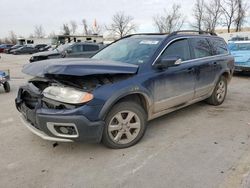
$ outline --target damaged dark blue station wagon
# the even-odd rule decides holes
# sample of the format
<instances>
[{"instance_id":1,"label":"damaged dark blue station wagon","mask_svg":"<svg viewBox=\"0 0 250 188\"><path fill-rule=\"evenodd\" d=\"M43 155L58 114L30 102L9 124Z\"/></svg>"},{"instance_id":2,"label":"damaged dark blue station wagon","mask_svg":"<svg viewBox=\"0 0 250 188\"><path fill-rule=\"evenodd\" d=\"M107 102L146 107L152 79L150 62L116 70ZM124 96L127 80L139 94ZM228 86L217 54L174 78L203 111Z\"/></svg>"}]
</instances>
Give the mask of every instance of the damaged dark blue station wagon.
<instances>
[{"instance_id":1,"label":"damaged dark blue station wagon","mask_svg":"<svg viewBox=\"0 0 250 188\"><path fill-rule=\"evenodd\" d=\"M234 58L228 53L227 46L224 40L216 35L203 32L188 32L180 31L169 34L137 34L128 36L113 43L100 51L90 59L57 59L47 60L25 65L23 72L33 76L25 86L20 87L16 101L16 105L27 128L37 135L47 140L58 141L77 141L102 142L107 146L113 148L124 148L136 144L143 136L145 132L147 121L205 99L211 105L219 105L223 103L227 93L227 85L232 76L234 68Z\"/></svg>"}]
</instances>

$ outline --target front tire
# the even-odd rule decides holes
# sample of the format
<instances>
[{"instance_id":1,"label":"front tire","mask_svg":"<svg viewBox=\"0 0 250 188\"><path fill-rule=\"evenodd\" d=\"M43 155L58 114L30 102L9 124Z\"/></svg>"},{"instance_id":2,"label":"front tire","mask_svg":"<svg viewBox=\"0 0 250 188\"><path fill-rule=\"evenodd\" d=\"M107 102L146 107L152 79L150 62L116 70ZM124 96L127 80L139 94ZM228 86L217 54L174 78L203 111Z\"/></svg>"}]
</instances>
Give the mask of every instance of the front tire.
<instances>
[{"instance_id":1,"label":"front tire","mask_svg":"<svg viewBox=\"0 0 250 188\"><path fill-rule=\"evenodd\" d=\"M226 97L227 91L227 79L223 76L221 76L215 87L213 92L211 96L206 100L209 104L217 106L217 105L221 105L224 101Z\"/></svg>"},{"instance_id":2,"label":"front tire","mask_svg":"<svg viewBox=\"0 0 250 188\"><path fill-rule=\"evenodd\" d=\"M141 106L141 105L135 102L128 101L124 101L116 104L112 108L105 119L105 124L102 141L104 145L105 145L110 148L116 149L120 149L129 147L135 145L143 136L146 130L146 124L147 118L146 113L142 107Z\"/></svg>"},{"instance_id":3,"label":"front tire","mask_svg":"<svg viewBox=\"0 0 250 188\"><path fill-rule=\"evenodd\" d=\"M6 81L3 85L4 89L6 93L10 92L10 84L7 82Z\"/></svg>"}]
</instances>

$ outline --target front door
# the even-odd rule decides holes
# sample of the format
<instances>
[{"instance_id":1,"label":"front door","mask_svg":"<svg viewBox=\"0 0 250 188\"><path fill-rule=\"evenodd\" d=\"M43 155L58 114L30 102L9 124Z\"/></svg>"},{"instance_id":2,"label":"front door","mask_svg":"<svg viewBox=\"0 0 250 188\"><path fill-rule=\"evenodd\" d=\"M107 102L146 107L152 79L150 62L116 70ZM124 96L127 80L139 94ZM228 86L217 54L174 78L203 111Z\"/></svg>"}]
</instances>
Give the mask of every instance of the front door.
<instances>
[{"instance_id":1,"label":"front door","mask_svg":"<svg viewBox=\"0 0 250 188\"><path fill-rule=\"evenodd\" d=\"M195 68L193 63L188 62L191 58L191 56L188 41L187 39L181 39L177 40L170 44L162 54L160 58L171 56L179 57L183 61L179 65L175 65L164 70L154 70L153 83L152 87L153 91L152 92L154 99L154 113L158 113L167 109L178 106L183 105L189 101L193 99L194 95L195 88L196 74Z\"/></svg>"}]
</instances>

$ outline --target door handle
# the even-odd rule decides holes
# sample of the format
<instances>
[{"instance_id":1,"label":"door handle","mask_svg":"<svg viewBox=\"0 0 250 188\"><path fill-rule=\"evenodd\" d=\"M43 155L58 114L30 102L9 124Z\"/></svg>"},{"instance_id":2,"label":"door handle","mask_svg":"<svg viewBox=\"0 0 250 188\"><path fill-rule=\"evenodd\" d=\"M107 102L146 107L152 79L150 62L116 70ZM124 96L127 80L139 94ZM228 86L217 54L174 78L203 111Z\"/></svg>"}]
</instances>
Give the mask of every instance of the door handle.
<instances>
[{"instance_id":1,"label":"door handle","mask_svg":"<svg viewBox=\"0 0 250 188\"><path fill-rule=\"evenodd\" d=\"M217 66L217 62L213 62L213 66Z\"/></svg>"}]
</instances>

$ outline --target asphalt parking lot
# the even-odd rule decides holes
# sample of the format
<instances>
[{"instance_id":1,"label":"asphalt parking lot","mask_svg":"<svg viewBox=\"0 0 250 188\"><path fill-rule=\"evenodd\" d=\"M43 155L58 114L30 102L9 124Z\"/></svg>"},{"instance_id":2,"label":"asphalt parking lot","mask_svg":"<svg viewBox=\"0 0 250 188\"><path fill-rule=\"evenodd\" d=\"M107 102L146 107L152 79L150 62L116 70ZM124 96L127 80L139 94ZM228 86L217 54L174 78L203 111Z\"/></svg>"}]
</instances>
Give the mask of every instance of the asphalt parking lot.
<instances>
[{"instance_id":1,"label":"asphalt parking lot","mask_svg":"<svg viewBox=\"0 0 250 188\"><path fill-rule=\"evenodd\" d=\"M19 118L19 114L15 108L14 101L19 86L26 82L29 77L21 73L22 66L28 62L29 56L23 55L18 56L1 54L0 69L10 69L12 78L10 82L12 91L6 94L1 86L0 91L0 178L1 186L10 187L137 187L202 188L250 188L250 182L250 75L238 75L233 78L229 86L227 98L223 105L215 107L202 102L193 105L151 121L144 137L138 144L130 148L119 150L106 149L102 144L72 143L55 143L43 140L33 134L23 126Z\"/></svg>"}]
</instances>

